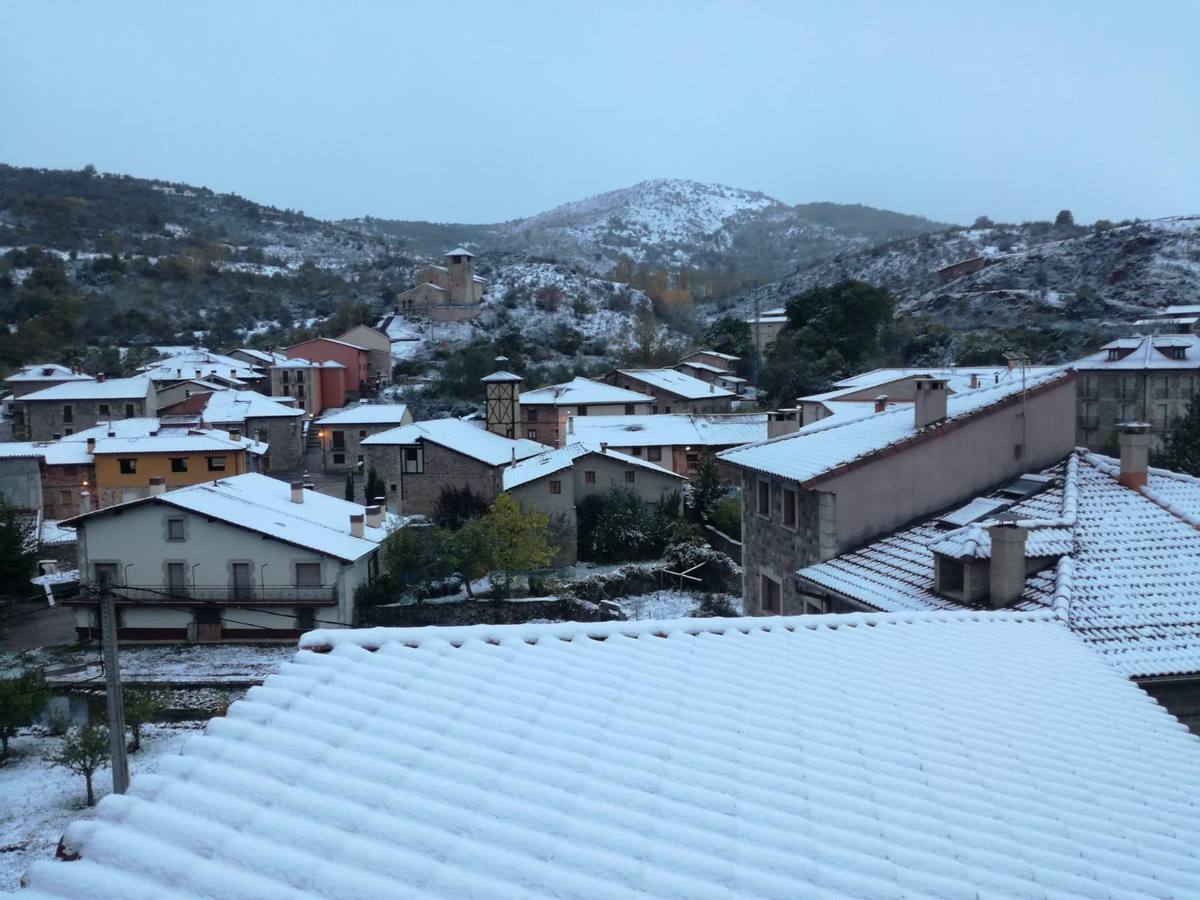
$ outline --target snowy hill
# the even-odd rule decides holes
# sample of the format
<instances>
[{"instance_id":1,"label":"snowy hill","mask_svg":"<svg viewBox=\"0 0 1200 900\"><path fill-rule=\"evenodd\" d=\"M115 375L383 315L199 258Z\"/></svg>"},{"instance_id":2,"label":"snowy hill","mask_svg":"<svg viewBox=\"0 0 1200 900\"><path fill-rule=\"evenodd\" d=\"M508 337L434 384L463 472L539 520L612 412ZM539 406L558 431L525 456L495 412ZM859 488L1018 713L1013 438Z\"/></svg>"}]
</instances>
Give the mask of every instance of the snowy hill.
<instances>
[{"instance_id":1,"label":"snowy hill","mask_svg":"<svg viewBox=\"0 0 1200 900\"><path fill-rule=\"evenodd\" d=\"M460 241L480 252L499 250L561 261L601 274L609 273L623 256L654 268L688 268L738 273L762 279L781 277L798 266L865 247L879 241L939 230L946 226L921 218L861 206L824 203L791 206L759 192L678 179L655 179L567 204L525 219L493 225L439 225L371 219L350 220L350 227L399 240L411 255L434 256Z\"/></svg>"},{"instance_id":2,"label":"snowy hill","mask_svg":"<svg viewBox=\"0 0 1200 900\"><path fill-rule=\"evenodd\" d=\"M735 309L747 314L757 300L761 309L783 306L788 298L807 289L851 277L890 289L906 312L931 314L950 325L967 327L1019 325L1030 314L1077 322L1129 322L1150 311L1173 304L1200 303L1200 216L1180 216L1100 228L1056 227L1044 222L949 230L846 254L801 269L777 282L749 292L738 299ZM937 271L955 262L981 256L986 264L977 271L943 283Z\"/></svg>"}]
</instances>

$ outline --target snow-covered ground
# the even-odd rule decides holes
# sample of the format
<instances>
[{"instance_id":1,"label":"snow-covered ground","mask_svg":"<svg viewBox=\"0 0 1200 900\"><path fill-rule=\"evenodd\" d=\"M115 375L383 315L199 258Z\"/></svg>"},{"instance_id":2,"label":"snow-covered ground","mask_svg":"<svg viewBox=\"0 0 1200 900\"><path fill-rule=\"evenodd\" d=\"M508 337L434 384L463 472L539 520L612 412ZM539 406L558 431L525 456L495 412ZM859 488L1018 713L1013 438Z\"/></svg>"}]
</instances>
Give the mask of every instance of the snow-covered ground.
<instances>
[{"instance_id":1,"label":"snow-covered ground","mask_svg":"<svg viewBox=\"0 0 1200 900\"><path fill-rule=\"evenodd\" d=\"M629 620L688 618L695 611L701 599L700 595L676 590L661 590L645 594L621 598L615 601ZM735 595L721 595L722 599L726 599L740 616L742 608L741 598Z\"/></svg>"},{"instance_id":2,"label":"snow-covered ground","mask_svg":"<svg viewBox=\"0 0 1200 900\"><path fill-rule=\"evenodd\" d=\"M32 862L53 857L63 830L72 821L90 816L92 811L85 804L85 783L83 777L49 764L45 757L57 751L61 739L46 734L44 728L27 729L12 740L9 762L0 766L0 892L18 889L21 876ZM189 736L199 733L201 722L148 725L144 728L141 751L128 757L131 776L153 771L164 756L177 753ZM111 792L111 771L106 767L94 776L97 799Z\"/></svg>"},{"instance_id":3,"label":"snow-covered ground","mask_svg":"<svg viewBox=\"0 0 1200 900\"><path fill-rule=\"evenodd\" d=\"M232 644L171 644L121 647L119 659L123 683L189 685L222 684L236 685L261 682L296 652L295 643L288 641L270 645ZM97 648L90 646L29 653L19 657L14 654L0 655L0 671L7 669L16 670L32 666L46 666L51 683L62 684L96 681L101 673Z\"/></svg>"}]
</instances>

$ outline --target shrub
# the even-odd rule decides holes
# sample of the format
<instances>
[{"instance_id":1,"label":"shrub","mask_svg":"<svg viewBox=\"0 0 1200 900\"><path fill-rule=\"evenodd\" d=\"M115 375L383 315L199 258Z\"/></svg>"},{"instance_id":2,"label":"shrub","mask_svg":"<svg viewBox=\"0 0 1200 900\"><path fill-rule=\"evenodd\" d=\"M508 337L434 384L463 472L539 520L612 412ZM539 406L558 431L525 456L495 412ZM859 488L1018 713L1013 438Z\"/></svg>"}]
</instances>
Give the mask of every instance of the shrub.
<instances>
[{"instance_id":1,"label":"shrub","mask_svg":"<svg viewBox=\"0 0 1200 900\"><path fill-rule=\"evenodd\" d=\"M48 758L52 764L65 768L74 773L84 776L86 785L86 801L88 806L95 806L93 783L94 773L110 759L109 733L106 727L89 724L80 728L72 729L63 739L58 753Z\"/></svg>"},{"instance_id":2,"label":"shrub","mask_svg":"<svg viewBox=\"0 0 1200 900\"><path fill-rule=\"evenodd\" d=\"M732 496L725 496L715 502L709 516L710 524L719 531L736 540L741 540L741 522L742 504L739 498Z\"/></svg>"},{"instance_id":3,"label":"shrub","mask_svg":"<svg viewBox=\"0 0 1200 900\"><path fill-rule=\"evenodd\" d=\"M662 550L677 534L682 525L677 518L678 500L669 498L657 504L647 504L634 489L617 486L585 498L578 508L578 555L582 559L600 562L615 562L654 558L661 554Z\"/></svg>"},{"instance_id":4,"label":"shrub","mask_svg":"<svg viewBox=\"0 0 1200 900\"><path fill-rule=\"evenodd\" d=\"M30 670L14 677L0 678L0 765L7 758L10 740L20 728L31 724L35 716L49 700L49 693L42 674L39 670Z\"/></svg>"}]
</instances>

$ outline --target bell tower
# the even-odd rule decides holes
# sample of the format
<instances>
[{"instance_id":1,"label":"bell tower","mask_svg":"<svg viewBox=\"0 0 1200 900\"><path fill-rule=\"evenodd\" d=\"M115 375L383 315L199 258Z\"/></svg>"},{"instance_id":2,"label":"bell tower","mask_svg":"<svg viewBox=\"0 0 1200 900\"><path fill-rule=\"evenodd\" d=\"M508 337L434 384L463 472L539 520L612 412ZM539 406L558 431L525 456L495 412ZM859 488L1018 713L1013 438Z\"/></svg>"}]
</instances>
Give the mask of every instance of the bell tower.
<instances>
[{"instance_id":1,"label":"bell tower","mask_svg":"<svg viewBox=\"0 0 1200 900\"><path fill-rule=\"evenodd\" d=\"M519 436L517 430L520 423L519 396L523 378L504 369L509 360L503 356L496 357L497 371L480 379L484 389L486 412L486 430L506 438L515 438Z\"/></svg>"},{"instance_id":2,"label":"bell tower","mask_svg":"<svg viewBox=\"0 0 1200 900\"><path fill-rule=\"evenodd\" d=\"M473 265L474 255L461 246L452 250L445 255L447 274L447 286L450 304L468 304L476 301Z\"/></svg>"}]
</instances>

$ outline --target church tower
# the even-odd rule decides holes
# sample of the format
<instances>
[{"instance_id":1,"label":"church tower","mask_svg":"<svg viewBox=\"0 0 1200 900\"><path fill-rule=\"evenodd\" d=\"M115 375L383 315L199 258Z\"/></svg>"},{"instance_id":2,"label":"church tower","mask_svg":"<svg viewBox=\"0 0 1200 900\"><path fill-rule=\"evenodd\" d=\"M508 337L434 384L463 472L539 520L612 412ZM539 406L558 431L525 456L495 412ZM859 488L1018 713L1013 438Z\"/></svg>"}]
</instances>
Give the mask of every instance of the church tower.
<instances>
[{"instance_id":1,"label":"church tower","mask_svg":"<svg viewBox=\"0 0 1200 900\"><path fill-rule=\"evenodd\" d=\"M505 356L496 357L497 371L480 379L484 387L486 410L486 427L488 431L509 438L519 437L517 430L520 423L519 396L523 378L503 369L508 360Z\"/></svg>"},{"instance_id":2,"label":"church tower","mask_svg":"<svg viewBox=\"0 0 1200 900\"><path fill-rule=\"evenodd\" d=\"M445 255L447 274L449 303L457 305L475 303L477 299L475 286L473 265L474 255L464 248L460 246Z\"/></svg>"}]
</instances>

